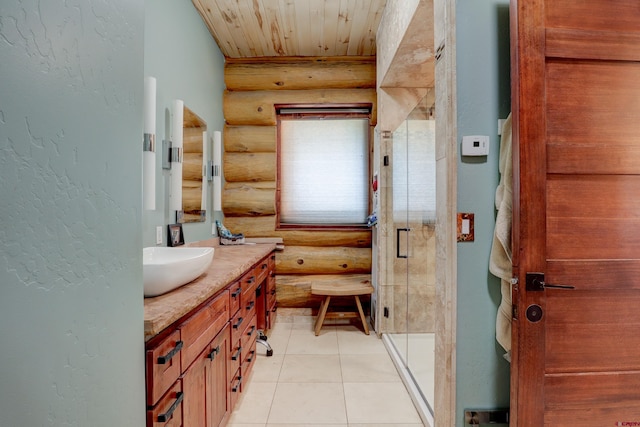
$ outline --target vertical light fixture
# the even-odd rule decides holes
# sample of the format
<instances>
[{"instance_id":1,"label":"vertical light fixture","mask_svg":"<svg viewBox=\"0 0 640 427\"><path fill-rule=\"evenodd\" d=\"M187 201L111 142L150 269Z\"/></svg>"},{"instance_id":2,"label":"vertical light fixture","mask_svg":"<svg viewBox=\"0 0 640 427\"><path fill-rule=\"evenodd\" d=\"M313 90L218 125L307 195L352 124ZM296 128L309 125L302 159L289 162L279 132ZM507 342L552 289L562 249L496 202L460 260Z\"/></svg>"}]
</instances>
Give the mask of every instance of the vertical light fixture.
<instances>
[{"instance_id":1,"label":"vertical light fixture","mask_svg":"<svg viewBox=\"0 0 640 427\"><path fill-rule=\"evenodd\" d=\"M170 210L182 211L182 178L183 140L183 124L184 104L182 100L176 99L173 103L172 130L171 147L169 155L169 160L171 164L170 197L170 201L169 206Z\"/></svg>"},{"instance_id":2,"label":"vertical light fixture","mask_svg":"<svg viewBox=\"0 0 640 427\"><path fill-rule=\"evenodd\" d=\"M203 150L203 160L202 162L203 166L202 183L201 206L201 210L206 212L207 204L208 173L209 155L209 147L207 135L207 131L205 129L202 134L202 138L203 144L202 148Z\"/></svg>"},{"instance_id":3,"label":"vertical light fixture","mask_svg":"<svg viewBox=\"0 0 640 427\"><path fill-rule=\"evenodd\" d=\"M222 211L221 200L221 195L222 191L221 184L221 173L222 151L221 131L214 131L213 154L213 211Z\"/></svg>"},{"instance_id":4,"label":"vertical light fixture","mask_svg":"<svg viewBox=\"0 0 640 427\"><path fill-rule=\"evenodd\" d=\"M156 79L153 77L145 77L144 82L144 86L143 113L144 117L143 134L143 210L156 210L156 161L155 146L156 142L155 138L156 128Z\"/></svg>"}]
</instances>

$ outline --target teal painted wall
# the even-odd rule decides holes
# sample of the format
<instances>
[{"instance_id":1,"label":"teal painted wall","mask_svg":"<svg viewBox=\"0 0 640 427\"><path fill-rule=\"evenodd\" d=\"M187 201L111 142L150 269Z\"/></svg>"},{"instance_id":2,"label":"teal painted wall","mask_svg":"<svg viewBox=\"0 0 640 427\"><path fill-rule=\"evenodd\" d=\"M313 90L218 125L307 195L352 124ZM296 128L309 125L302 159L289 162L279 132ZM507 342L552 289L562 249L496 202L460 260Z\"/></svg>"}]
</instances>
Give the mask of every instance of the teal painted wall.
<instances>
[{"instance_id":1,"label":"teal painted wall","mask_svg":"<svg viewBox=\"0 0 640 427\"><path fill-rule=\"evenodd\" d=\"M156 151L157 168L156 211L144 211L143 222L143 246L155 246L156 226L163 226L163 246L167 245L166 234L167 224L176 222L175 211L169 211L170 171L162 169L162 157L161 146L163 139L170 139L172 104L175 99L182 99L184 104L206 121L210 140L212 141L214 130L222 131L224 122L222 107L222 96L224 89L224 58L197 11L190 1L160 0L146 1L145 14L144 75L157 78ZM202 223L188 223L183 225L186 242L208 239L212 237L212 219L222 219L222 212L212 213L212 183L206 183L208 190L208 204L206 221Z\"/></svg>"},{"instance_id":2,"label":"teal painted wall","mask_svg":"<svg viewBox=\"0 0 640 427\"><path fill-rule=\"evenodd\" d=\"M112 0L108 2L23 0L0 2L0 201L0 425L8 427L45 426L141 426L145 423L144 400L144 349L142 289L141 162L144 1L140 0Z\"/></svg>"},{"instance_id":3,"label":"teal painted wall","mask_svg":"<svg viewBox=\"0 0 640 427\"><path fill-rule=\"evenodd\" d=\"M475 213L475 242L458 243L457 380L457 397L456 426L463 426L465 409L484 408L505 408L509 406L509 364L503 357L504 352L495 339L495 326L496 312L500 302L500 281L488 271L489 257L495 222L495 190L499 180L498 162L499 154L498 119L507 117L510 110L509 45L509 0L458 0L456 16L457 122L459 144L464 135L489 135L491 139L490 155L484 158L474 159L458 157L458 212Z\"/></svg>"}]
</instances>

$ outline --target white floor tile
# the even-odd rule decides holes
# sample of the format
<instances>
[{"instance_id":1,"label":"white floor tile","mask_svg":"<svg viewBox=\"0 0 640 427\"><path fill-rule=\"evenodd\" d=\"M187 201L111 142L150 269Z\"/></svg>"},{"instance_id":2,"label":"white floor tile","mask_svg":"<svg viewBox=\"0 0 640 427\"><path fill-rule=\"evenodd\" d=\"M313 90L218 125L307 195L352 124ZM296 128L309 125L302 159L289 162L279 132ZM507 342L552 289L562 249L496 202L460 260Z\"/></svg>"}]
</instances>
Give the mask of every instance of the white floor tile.
<instances>
[{"instance_id":1,"label":"white floor tile","mask_svg":"<svg viewBox=\"0 0 640 427\"><path fill-rule=\"evenodd\" d=\"M358 382L400 382L401 380L394 364L388 354L340 354L341 369L343 381L351 383Z\"/></svg>"},{"instance_id":2,"label":"white floor tile","mask_svg":"<svg viewBox=\"0 0 640 427\"><path fill-rule=\"evenodd\" d=\"M257 357L253 368L251 372L251 382L277 382L279 377L284 359L284 354L274 354L269 357L263 354L259 353Z\"/></svg>"},{"instance_id":3,"label":"white floor tile","mask_svg":"<svg viewBox=\"0 0 640 427\"><path fill-rule=\"evenodd\" d=\"M278 383L267 423L296 424L333 424L340 423L344 424L347 422L344 396L342 384L336 383Z\"/></svg>"},{"instance_id":4,"label":"white floor tile","mask_svg":"<svg viewBox=\"0 0 640 427\"><path fill-rule=\"evenodd\" d=\"M338 342L335 329L331 330L323 330L317 337L310 331L302 331L292 330L286 352L288 354L338 354Z\"/></svg>"},{"instance_id":5,"label":"white floor tile","mask_svg":"<svg viewBox=\"0 0 640 427\"><path fill-rule=\"evenodd\" d=\"M373 423L421 423L421 420L409 396L404 384L400 383L343 383L349 423L358 423L362 424Z\"/></svg>"},{"instance_id":6,"label":"white floor tile","mask_svg":"<svg viewBox=\"0 0 640 427\"><path fill-rule=\"evenodd\" d=\"M249 381L241 394L240 399L230 419L229 424L253 424L257 423L266 424L269 414L276 388L277 383L262 383Z\"/></svg>"},{"instance_id":7,"label":"white floor tile","mask_svg":"<svg viewBox=\"0 0 640 427\"><path fill-rule=\"evenodd\" d=\"M280 376L279 382L303 382L312 383L323 382L342 383L340 355L305 355L289 354L285 356Z\"/></svg>"},{"instance_id":8,"label":"white floor tile","mask_svg":"<svg viewBox=\"0 0 640 427\"><path fill-rule=\"evenodd\" d=\"M376 334L372 332L368 335L364 334L361 330L353 326L336 326L339 350L340 354L388 354L383 342L378 338Z\"/></svg>"}]
</instances>

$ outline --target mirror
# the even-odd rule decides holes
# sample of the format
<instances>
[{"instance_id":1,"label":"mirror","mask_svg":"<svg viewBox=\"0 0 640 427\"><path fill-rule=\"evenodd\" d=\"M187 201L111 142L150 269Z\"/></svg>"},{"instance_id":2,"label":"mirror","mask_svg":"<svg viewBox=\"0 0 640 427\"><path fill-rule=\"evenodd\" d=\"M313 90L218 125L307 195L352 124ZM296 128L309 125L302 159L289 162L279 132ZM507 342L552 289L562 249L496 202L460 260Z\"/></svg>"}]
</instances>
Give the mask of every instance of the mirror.
<instances>
[{"instance_id":1,"label":"mirror","mask_svg":"<svg viewBox=\"0 0 640 427\"><path fill-rule=\"evenodd\" d=\"M207 123L186 106L184 106L183 113L183 157L182 180L182 211L178 212L178 223L203 222L206 220L206 198L202 188L206 186L206 180L203 180L203 173L206 163L205 155L206 147L206 134L202 134L207 130Z\"/></svg>"}]
</instances>

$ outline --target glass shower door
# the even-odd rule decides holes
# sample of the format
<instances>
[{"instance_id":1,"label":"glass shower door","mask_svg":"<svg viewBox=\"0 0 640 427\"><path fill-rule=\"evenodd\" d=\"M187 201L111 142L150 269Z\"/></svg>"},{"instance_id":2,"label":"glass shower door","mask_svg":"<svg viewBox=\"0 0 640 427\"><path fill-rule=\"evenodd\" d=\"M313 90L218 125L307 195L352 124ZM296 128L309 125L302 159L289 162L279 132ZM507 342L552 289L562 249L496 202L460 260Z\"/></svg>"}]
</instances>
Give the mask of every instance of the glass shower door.
<instances>
[{"instance_id":1,"label":"glass shower door","mask_svg":"<svg viewBox=\"0 0 640 427\"><path fill-rule=\"evenodd\" d=\"M392 265L393 329L389 335L397 352L414 383L429 406L433 407L434 360L435 242L435 121L427 119L426 115L418 115L405 121L393 134L393 157L392 190L394 241L394 259Z\"/></svg>"}]
</instances>

